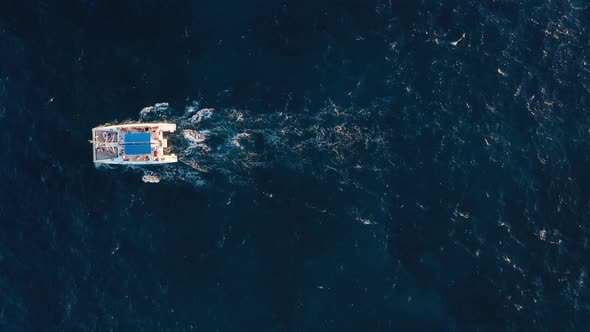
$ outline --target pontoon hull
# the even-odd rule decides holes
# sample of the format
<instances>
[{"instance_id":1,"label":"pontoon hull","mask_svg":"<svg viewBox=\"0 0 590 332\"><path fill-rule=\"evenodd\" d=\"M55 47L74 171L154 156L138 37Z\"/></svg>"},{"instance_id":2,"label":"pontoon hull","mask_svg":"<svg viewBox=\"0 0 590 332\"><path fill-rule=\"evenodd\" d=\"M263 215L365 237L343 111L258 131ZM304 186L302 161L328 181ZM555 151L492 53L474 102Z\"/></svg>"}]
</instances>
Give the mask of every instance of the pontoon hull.
<instances>
[{"instance_id":1,"label":"pontoon hull","mask_svg":"<svg viewBox=\"0 0 590 332\"><path fill-rule=\"evenodd\" d=\"M93 147L93 162L99 164L148 165L174 163L178 161L177 155L171 154L166 154L164 149L168 147L168 143L163 134L165 132L174 132L177 125L168 123L135 123L133 124L127 124L95 127L92 131L93 137L92 141Z\"/></svg>"}]
</instances>

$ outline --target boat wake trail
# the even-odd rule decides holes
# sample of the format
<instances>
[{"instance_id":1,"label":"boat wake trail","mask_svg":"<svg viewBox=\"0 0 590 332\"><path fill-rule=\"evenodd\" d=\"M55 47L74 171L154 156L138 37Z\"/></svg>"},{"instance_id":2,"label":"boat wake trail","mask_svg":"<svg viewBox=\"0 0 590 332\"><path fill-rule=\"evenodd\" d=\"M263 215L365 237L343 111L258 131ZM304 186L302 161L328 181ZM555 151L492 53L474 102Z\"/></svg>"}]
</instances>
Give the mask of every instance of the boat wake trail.
<instances>
[{"instance_id":1,"label":"boat wake trail","mask_svg":"<svg viewBox=\"0 0 590 332\"><path fill-rule=\"evenodd\" d=\"M388 168L390 150L388 142L390 136L386 129L381 128L382 112L374 109L343 109L331 103L318 112L303 111L297 114L289 114L279 111L270 113L256 114L248 110L200 108L198 102L194 102L180 114L164 103L143 109L140 113L140 122L167 120L177 123L177 131L170 141L174 152L187 167L167 166L157 176L163 179L186 181L198 187L205 185L207 176L222 175L227 182L236 185L250 185L254 180L256 171L280 168L292 174L310 176L316 180L334 181L340 186L352 185L361 189L363 174L369 172L372 180L378 180Z\"/></svg>"}]
</instances>

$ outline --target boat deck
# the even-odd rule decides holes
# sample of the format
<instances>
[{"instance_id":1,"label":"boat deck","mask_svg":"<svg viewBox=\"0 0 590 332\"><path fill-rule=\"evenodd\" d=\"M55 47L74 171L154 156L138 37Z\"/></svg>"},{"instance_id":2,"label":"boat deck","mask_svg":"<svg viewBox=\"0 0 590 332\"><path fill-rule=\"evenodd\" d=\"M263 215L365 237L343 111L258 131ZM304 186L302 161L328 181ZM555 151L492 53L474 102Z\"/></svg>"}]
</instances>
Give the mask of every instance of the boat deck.
<instances>
[{"instance_id":1,"label":"boat deck","mask_svg":"<svg viewBox=\"0 0 590 332\"><path fill-rule=\"evenodd\" d=\"M173 154L165 154L164 148L167 148L167 141L164 137L163 132L173 132L176 128L176 124L158 123L152 124L138 124L98 127L93 129L94 163L123 164L156 164L177 162L177 157Z\"/></svg>"}]
</instances>

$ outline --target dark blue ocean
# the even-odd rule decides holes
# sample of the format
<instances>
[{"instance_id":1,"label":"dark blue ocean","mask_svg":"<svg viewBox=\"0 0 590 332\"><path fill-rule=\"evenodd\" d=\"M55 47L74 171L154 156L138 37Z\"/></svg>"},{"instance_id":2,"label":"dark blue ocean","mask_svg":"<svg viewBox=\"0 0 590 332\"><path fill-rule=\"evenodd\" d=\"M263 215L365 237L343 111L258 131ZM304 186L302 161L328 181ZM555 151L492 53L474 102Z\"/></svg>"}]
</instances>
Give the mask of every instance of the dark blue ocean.
<instances>
[{"instance_id":1,"label":"dark blue ocean","mask_svg":"<svg viewBox=\"0 0 590 332\"><path fill-rule=\"evenodd\" d=\"M0 331L582 331L590 331L590 2L582 0L499 0L431 1L369 0L65 1L0 0ZM92 162L91 128L106 123L158 120L174 121L179 128L170 141L181 163L149 168L95 167ZM161 183L144 183L143 175L155 175Z\"/></svg>"}]
</instances>

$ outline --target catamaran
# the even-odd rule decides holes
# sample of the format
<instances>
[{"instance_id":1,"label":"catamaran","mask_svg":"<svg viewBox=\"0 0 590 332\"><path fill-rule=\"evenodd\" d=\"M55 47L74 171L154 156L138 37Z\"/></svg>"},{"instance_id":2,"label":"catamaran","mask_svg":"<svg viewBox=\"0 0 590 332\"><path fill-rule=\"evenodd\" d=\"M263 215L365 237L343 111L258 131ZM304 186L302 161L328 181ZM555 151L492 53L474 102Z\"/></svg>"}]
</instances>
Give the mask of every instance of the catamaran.
<instances>
[{"instance_id":1,"label":"catamaran","mask_svg":"<svg viewBox=\"0 0 590 332\"><path fill-rule=\"evenodd\" d=\"M93 159L94 163L109 164L143 165L173 163L177 162L179 158L174 154L166 154L168 147L168 141L164 137L164 132L174 132L176 129L176 124L166 123L134 123L132 124L125 124L96 127L92 129Z\"/></svg>"}]
</instances>

